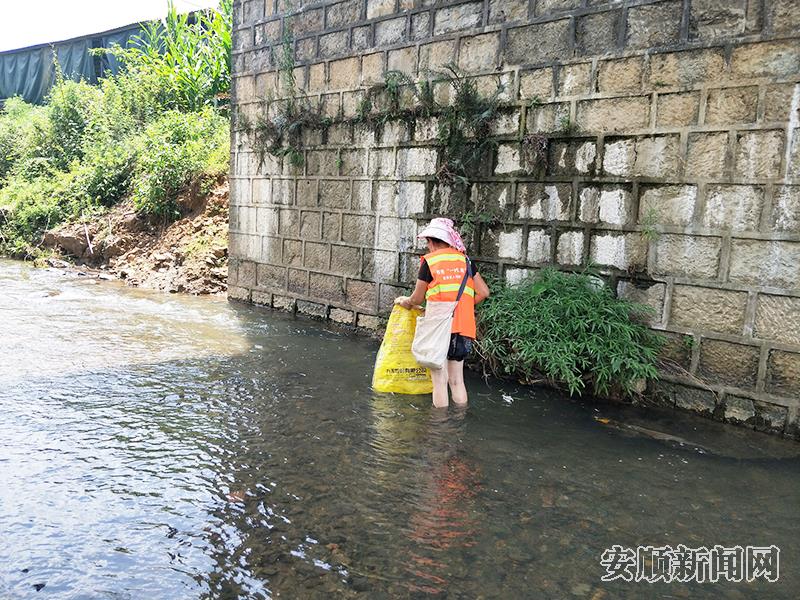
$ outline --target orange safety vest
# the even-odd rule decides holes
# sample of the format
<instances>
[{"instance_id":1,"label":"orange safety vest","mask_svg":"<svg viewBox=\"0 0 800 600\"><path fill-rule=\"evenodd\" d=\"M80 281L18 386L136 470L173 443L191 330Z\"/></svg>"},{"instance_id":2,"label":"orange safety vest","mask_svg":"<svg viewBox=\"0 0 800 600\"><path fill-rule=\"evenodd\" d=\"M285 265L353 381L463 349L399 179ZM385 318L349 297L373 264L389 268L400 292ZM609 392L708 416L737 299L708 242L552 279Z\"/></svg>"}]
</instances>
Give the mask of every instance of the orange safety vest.
<instances>
[{"instance_id":1,"label":"orange safety vest","mask_svg":"<svg viewBox=\"0 0 800 600\"><path fill-rule=\"evenodd\" d=\"M427 254L423 258L427 263L434 279L427 285L426 302L445 301L452 302L456 300L466 269L466 256L452 247L443 249ZM475 288L473 278L469 276L464 291L458 303L453 320L452 332L474 339L476 335L476 327L474 305Z\"/></svg>"}]
</instances>

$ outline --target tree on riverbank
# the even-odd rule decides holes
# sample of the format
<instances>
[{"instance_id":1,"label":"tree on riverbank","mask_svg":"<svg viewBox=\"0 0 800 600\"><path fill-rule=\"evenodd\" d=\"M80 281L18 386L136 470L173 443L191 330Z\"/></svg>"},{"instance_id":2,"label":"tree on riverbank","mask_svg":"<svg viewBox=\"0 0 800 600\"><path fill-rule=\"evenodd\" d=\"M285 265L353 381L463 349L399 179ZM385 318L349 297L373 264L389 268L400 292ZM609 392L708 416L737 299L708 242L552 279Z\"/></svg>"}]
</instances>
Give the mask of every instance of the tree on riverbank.
<instances>
[{"instance_id":1,"label":"tree on riverbank","mask_svg":"<svg viewBox=\"0 0 800 600\"><path fill-rule=\"evenodd\" d=\"M120 75L105 77L98 86L64 78L60 72L44 106L33 106L16 97L8 100L0 116L0 254L26 258L38 256L44 232L65 221L91 218L125 199L131 199L138 213L164 224L180 215L176 199L181 191L192 185L206 192L212 182L227 173L229 157L229 124L230 54L232 19L232 0L221 0L218 10L197 12L192 16L178 14L171 2L165 22L149 24L132 48L111 50L125 65Z\"/></svg>"}]
</instances>

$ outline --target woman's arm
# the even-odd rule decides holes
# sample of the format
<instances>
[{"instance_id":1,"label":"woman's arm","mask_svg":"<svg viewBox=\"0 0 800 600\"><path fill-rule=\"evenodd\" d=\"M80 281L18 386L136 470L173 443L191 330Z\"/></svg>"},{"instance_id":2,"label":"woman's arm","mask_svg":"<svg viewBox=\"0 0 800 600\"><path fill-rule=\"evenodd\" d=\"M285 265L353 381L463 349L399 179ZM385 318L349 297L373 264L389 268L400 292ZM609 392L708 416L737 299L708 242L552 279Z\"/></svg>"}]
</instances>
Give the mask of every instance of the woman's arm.
<instances>
[{"instance_id":1,"label":"woman's arm","mask_svg":"<svg viewBox=\"0 0 800 600\"><path fill-rule=\"evenodd\" d=\"M475 296L474 300L476 305L478 304L490 296L490 291L487 284L482 278L480 274L475 274L473 280L475 291Z\"/></svg>"},{"instance_id":2,"label":"woman's arm","mask_svg":"<svg viewBox=\"0 0 800 600\"><path fill-rule=\"evenodd\" d=\"M408 309L420 306L425 299L428 283L425 281L418 279L414 290L411 296L399 296L394 302Z\"/></svg>"}]
</instances>

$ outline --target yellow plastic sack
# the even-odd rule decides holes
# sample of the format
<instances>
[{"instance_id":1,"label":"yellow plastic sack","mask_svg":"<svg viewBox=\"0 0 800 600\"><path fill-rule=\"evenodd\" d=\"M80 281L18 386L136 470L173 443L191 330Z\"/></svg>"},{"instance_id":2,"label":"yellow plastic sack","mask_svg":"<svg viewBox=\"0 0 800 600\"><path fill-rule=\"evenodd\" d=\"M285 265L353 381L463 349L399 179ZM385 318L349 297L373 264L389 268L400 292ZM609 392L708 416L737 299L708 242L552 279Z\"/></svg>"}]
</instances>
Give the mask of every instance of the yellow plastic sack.
<instances>
[{"instance_id":1,"label":"yellow plastic sack","mask_svg":"<svg viewBox=\"0 0 800 600\"><path fill-rule=\"evenodd\" d=\"M415 332L417 318L423 314L419 309L410 310L395 304L390 316L382 343L377 356L373 376L372 386L375 391L405 394L432 394L432 383L429 370L417 363L411 350Z\"/></svg>"}]
</instances>

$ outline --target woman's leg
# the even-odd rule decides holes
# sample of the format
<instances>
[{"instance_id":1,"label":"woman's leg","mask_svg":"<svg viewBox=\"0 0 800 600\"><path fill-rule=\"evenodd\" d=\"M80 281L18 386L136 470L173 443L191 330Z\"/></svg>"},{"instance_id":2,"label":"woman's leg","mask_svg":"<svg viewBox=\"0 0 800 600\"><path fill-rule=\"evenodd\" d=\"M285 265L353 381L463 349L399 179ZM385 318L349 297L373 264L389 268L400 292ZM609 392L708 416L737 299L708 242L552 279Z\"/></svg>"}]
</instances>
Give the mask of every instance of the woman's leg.
<instances>
[{"instance_id":1,"label":"woman's leg","mask_svg":"<svg viewBox=\"0 0 800 600\"><path fill-rule=\"evenodd\" d=\"M448 407L448 368L446 366L441 369L431 369L430 371L433 385L433 406L439 408L444 408Z\"/></svg>"},{"instance_id":2,"label":"woman's leg","mask_svg":"<svg viewBox=\"0 0 800 600\"><path fill-rule=\"evenodd\" d=\"M464 361L447 360L447 365L448 379L453 401L457 406L467 406L468 398L463 376Z\"/></svg>"}]
</instances>

